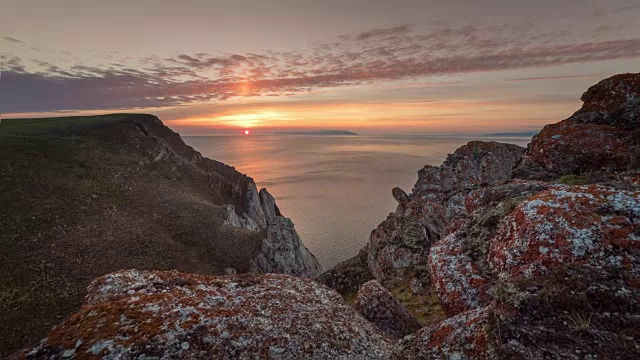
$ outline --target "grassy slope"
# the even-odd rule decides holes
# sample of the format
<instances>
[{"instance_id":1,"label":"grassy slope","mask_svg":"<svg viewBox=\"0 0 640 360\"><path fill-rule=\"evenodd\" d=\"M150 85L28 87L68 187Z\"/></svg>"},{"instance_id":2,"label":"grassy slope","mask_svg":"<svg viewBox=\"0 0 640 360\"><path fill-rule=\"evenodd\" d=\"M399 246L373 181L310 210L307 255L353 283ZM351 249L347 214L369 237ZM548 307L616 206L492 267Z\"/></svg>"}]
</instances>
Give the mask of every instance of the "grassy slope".
<instances>
[{"instance_id":1,"label":"grassy slope","mask_svg":"<svg viewBox=\"0 0 640 360\"><path fill-rule=\"evenodd\" d=\"M235 182L245 186L250 179L219 163L204 159L187 162L196 153L152 116L119 114L106 116L24 120L3 120L0 126L0 287L0 358L43 337L50 328L79 307L88 284L94 277L123 268L156 269L177 269L188 272L217 274L227 265L246 272L249 261L259 250L263 234L222 226L222 203L242 203L240 199L230 197L230 185ZM161 143L167 143L179 155L154 161Z\"/></svg>"}]
</instances>

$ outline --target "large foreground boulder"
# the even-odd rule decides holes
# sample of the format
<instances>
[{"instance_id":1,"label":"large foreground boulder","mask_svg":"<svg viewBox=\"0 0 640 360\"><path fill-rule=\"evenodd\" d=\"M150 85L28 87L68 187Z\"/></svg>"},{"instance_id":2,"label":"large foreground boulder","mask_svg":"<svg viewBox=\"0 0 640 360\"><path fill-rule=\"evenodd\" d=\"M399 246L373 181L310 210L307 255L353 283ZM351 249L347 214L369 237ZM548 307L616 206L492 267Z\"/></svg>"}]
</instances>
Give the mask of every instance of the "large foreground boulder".
<instances>
[{"instance_id":1,"label":"large foreground boulder","mask_svg":"<svg viewBox=\"0 0 640 360\"><path fill-rule=\"evenodd\" d=\"M104 276L91 283L83 308L51 331L35 348L23 350L16 358L39 359L93 358L118 359L247 359L266 358L289 359L393 359L392 344L375 327L342 301L338 294L312 281L284 275L248 275L215 277L173 272L157 272L126 270Z\"/></svg>"}]
</instances>

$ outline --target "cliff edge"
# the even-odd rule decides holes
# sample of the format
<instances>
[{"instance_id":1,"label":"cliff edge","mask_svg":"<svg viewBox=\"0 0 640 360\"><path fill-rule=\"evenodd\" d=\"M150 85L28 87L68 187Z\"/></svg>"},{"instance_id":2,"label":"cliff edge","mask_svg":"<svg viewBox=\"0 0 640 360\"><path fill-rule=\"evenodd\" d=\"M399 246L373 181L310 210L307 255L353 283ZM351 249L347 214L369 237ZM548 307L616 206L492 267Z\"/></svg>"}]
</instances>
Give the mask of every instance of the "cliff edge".
<instances>
[{"instance_id":1,"label":"cliff edge","mask_svg":"<svg viewBox=\"0 0 640 360\"><path fill-rule=\"evenodd\" d=\"M179 135L168 128L154 115L116 114L107 116L4 120L0 126L0 254L0 332L4 337L0 344L1 355L41 338L49 328L79 308L87 286L96 277L124 268L172 270L216 275L226 272L275 272L307 277L316 276L323 270L315 257L304 247L291 221L282 216L272 196L264 189L259 192L251 178L222 163L206 158L183 142Z\"/></svg>"}]
</instances>

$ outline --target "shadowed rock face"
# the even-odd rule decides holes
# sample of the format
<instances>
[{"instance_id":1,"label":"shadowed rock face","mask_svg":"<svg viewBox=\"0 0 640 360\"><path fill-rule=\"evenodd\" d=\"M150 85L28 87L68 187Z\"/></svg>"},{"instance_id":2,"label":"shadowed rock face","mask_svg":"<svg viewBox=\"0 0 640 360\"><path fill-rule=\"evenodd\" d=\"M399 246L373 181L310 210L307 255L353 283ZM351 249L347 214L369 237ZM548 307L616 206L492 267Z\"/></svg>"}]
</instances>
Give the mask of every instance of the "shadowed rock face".
<instances>
[{"instance_id":1,"label":"shadowed rock face","mask_svg":"<svg viewBox=\"0 0 640 360\"><path fill-rule=\"evenodd\" d=\"M283 275L251 275L212 277L174 272L149 272L128 270L107 275L96 280L91 284L84 305L80 311L52 330L38 346L24 351L17 358L65 359L73 355L77 358L103 358L136 359L142 356L147 359L239 359L262 358L293 359L388 359L393 358L392 345L375 327L342 302L338 294L312 281Z\"/></svg>"},{"instance_id":2,"label":"shadowed rock face","mask_svg":"<svg viewBox=\"0 0 640 360\"><path fill-rule=\"evenodd\" d=\"M401 338L418 330L420 325L413 315L410 314L405 307L396 300L380 283L375 280L371 280L363 285L358 292L355 305L356 310L385 334L389 337L395 339Z\"/></svg>"},{"instance_id":3,"label":"shadowed rock face","mask_svg":"<svg viewBox=\"0 0 640 360\"><path fill-rule=\"evenodd\" d=\"M247 213L240 210L229 204L226 205L226 215L225 224L250 230L257 231L266 230L266 237L262 242L262 250L251 262L251 268L253 272L290 274L303 277L316 277L323 272L323 268L313 254L305 247L297 233L291 220L282 216L272 195L264 188L258 192L253 183L249 185L247 196Z\"/></svg>"}]
</instances>

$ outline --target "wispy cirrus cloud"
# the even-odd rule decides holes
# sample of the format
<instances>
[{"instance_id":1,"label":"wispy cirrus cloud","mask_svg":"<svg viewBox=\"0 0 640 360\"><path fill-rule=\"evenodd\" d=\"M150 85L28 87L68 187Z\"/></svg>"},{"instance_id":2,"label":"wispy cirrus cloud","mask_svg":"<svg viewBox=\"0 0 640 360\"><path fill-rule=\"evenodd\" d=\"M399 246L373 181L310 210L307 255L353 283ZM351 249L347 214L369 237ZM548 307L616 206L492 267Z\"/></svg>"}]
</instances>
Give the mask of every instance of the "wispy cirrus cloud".
<instances>
[{"instance_id":1,"label":"wispy cirrus cloud","mask_svg":"<svg viewBox=\"0 0 640 360\"><path fill-rule=\"evenodd\" d=\"M0 40L1 40L14 43L23 43L23 41L17 39L12 37L6 36L1 36L0 34Z\"/></svg>"},{"instance_id":2,"label":"wispy cirrus cloud","mask_svg":"<svg viewBox=\"0 0 640 360\"><path fill-rule=\"evenodd\" d=\"M569 28L546 29L533 23L486 25L480 24L443 28L422 34L411 24L341 35L331 42L319 43L298 51L231 54L179 54L170 58L152 57L138 60L126 59L98 66L53 64L39 60L3 56L5 69L0 86L1 105L4 112L19 112L173 106L223 100L236 97L267 96L281 96L326 88L354 85L382 83L411 79L426 79L444 75L554 66L573 63L636 58L640 58L640 36L624 36L612 37L595 24L590 33L575 34ZM509 81L549 80L572 77L572 76L509 79Z\"/></svg>"},{"instance_id":3,"label":"wispy cirrus cloud","mask_svg":"<svg viewBox=\"0 0 640 360\"><path fill-rule=\"evenodd\" d=\"M530 77L518 78L514 78L506 79L506 81L514 82L529 81L540 81L555 80L578 79L595 78L599 78L603 76L595 73L591 75L577 75L555 76Z\"/></svg>"}]
</instances>

